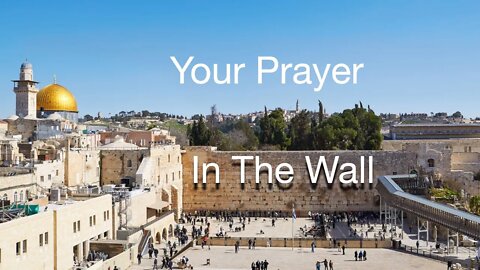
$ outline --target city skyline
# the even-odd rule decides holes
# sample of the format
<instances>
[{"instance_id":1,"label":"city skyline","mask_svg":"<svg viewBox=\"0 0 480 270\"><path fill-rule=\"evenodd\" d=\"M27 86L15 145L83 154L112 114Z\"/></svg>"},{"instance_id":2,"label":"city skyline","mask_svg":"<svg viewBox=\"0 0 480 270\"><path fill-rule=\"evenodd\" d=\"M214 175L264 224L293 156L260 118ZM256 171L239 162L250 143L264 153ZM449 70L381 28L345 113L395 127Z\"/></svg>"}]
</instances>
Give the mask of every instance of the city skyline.
<instances>
[{"instance_id":1,"label":"city skyline","mask_svg":"<svg viewBox=\"0 0 480 270\"><path fill-rule=\"evenodd\" d=\"M450 114L459 110L467 117L476 117L476 90L479 81L475 64L480 58L477 50L480 40L478 33L480 24L475 12L480 5L470 0L459 5L431 1L396 4L371 1L359 3L348 1L332 4L310 2L303 6L294 6L286 1L259 4L248 2L242 4L218 2L212 3L216 8L206 9L202 3L182 3L164 2L141 6L130 5L123 2L93 4L53 2L49 4L28 2L29 9L4 2L0 4L0 28L6 41L1 44L0 86L3 92L0 102L0 119L15 113L12 80L17 78L20 65L26 57L33 65L35 79L41 82L40 88L52 83L55 73L58 83L69 89L78 100L80 115L101 113L106 116L125 110L151 110L183 115L208 114L210 105L217 104L219 112L237 114L262 110L263 106L293 109L296 99L300 100L301 108L316 110L318 98L323 101L329 112L341 111L360 101L371 106L376 113L445 112ZM329 63L365 63L365 67L357 85L336 85L327 83L321 92L313 92L311 86L281 85L276 77L258 86L254 68L246 71L239 85L220 86L209 83L201 86L188 83L180 86L176 68L168 58L173 55L184 60L191 55L208 64L245 63L253 68L259 55L272 55L286 63L306 63L323 65ZM184 11L172 14L171 9ZM35 18L34 24L27 18Z\"/></svg>"}]
</instances>

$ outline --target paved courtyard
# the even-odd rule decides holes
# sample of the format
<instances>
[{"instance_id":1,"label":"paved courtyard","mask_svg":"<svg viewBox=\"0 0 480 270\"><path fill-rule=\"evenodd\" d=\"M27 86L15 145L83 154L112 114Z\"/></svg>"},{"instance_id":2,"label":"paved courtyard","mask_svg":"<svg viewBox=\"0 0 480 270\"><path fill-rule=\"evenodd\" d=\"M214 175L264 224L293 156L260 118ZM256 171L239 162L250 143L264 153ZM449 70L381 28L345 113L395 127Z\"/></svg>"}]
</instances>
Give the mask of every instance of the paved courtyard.
<instances>
[{"instance_id":1,"label":"paved courtyard","mask_svg":"<svg viewBox=\"0 0 480 270\"><path fill-rule=\"evenodd\" d=\"M203 249L198 245L182 253L175 261L182 256L187 256L195 269L250 269L251 262L265 259L270 262L269 269L315 269L315 261L332 260L334 264L334 269L389 269L393 268L412 269L446 269L446 264L438 261L387 249L366 249L368 261L356 262L353 255L355 250L347 248L345 257L335 249L316 249L315 253L311 253L311 249L272 248L258 247L254 250L250 250L246 247L241 247L239 253L235 254L233 246L225 247L212 246L210 251L207 246ZM278 219L272 228L271 218L252 218L250 224L246 224L245 231L236 232L230 231L228 222L220 222L214 219L210 219L212 236L220 231L220 226L230 237L255 237L290 238L292 234L292 219ZM349 227L343 222L339 222L334 230L328 232L326 237L340 238L349 237ZM304 218L297 218L294 224L294 237L302 237L300 227L313 226L313 220ZM142 264L133 266L129 269L135 270L152 269L153 261L144 256ZM404 243L413 246L416 241L416 237L413 233L404 235ZM366 234L366 226L354 225L358 232L365 231L364 235L373 238L375 233ZM474 250L461 250L460 258L467 258L470 254L474 257ZM423 240L419 251L428 250L432 243L427 246ZM241 226L237 218L235 218L233 228ZM179 227L186 226L190 233L191 225L181 223ZM374 227L376 232L381 231L381 224ZM212 261L210 266L205 265L207 257ZM161 249L164 245L154 245ZM197 222L196 227L200 227L201 223ZM261 229L265 234L260 234Z\"/></svg>"},{"instance_id":2,"label":"paved courtyard","mask_svg":"<svg viewBox=\"0 0 480 270\"><path fill-rule=\"evenodd\" d=\"M250 250L242 247L236 255L233 247L214 247L201 249L199 246L188 249L183 255L189 258L190 262L195 269L250 269L251 262L266 259L269 263L269 269L315 269L315 264L317 260L332 260L335 269L427 269L431 270L442 269L446 269L446 265L436 261L385 249L366 249L368 261L355 261L353 254L354 250L346 250L346 255L341 255L336 249L316 249L314 254L308 249L272 248L258 248L254 250ZM210 266L205 265L207 257L212 261Z\"/></svg>"},{"instance_id":3,"label":"paved courtyard","mask_svg":"<svg viewBox=\"0 0 480 270\"><path fill-rule=\"evenodd\" d=\"M285 237L292 238L292 218L286 219L278 218L275 223L275 227L272 227L271 218L258 218L256 221L255 218L251 218L250 225L247 221L245 228L245 231L241 231L237 232L229 230L229 222L221 222L214 219L209 219L211 226L211 235L213 236L220 231L221 226L225 232L226 231L228 236L235 237L260 237L283 238ZM294 232L295 237L301 237L299 228L305 226L310 227L314 225L314 221L306 218L297 218L293 224ZM234 218L233 228L242 226L238 218ZM265 234L260 234L261 229ZM196 227L202 224L197 223Z\"/></svg>"}]
</instances>

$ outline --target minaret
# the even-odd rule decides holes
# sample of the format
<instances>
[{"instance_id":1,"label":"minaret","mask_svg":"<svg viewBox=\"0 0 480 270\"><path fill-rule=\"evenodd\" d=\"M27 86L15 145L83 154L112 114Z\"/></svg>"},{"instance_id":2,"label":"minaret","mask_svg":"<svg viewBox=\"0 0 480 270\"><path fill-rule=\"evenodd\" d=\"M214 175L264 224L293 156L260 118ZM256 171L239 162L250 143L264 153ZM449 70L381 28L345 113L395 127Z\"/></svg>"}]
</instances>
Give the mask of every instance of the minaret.
<instances>
[{"instance_id":1,"label":"minaret","mask_svg":"<svg viewBox=\"0 0 480 270\"><path fill-rule=\"evenodd\" d=\"M14 91L16 95L16 115L20 117L36 117L36 96L39 90L36 88L37 82L33 80L33 73L32 66L29 62L24 62L21 66L20 71L19 80L13 80L14 84Z\"/></svg>"}]
</instances>

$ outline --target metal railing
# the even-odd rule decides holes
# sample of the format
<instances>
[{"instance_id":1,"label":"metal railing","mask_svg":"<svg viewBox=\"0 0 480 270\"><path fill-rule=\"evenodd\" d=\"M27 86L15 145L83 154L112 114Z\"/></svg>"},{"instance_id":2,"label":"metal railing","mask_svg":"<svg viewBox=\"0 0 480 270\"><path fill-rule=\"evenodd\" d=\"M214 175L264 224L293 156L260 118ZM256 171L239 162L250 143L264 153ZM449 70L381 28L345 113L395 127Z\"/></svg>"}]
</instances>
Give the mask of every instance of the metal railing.
<instances>
[{"instance_id":1,"label":"metal railing","mask_svg":"<svg viewBox=\"0 0 480 270\"><path fill-rule=\"evenodd\" d=\"M382 176L378 178L378 183L376 187L381 196L381 199L386 202L388 206L396 208L425 220L435 223L462 234L476 239L480 239L480 217L467 212L456 209L443 204L432 201L425 198L407 193L400 188L395 182L394 180L403 180L413 176L411 175L394 175L390 176Z\"/></svg>"}]
</instances>

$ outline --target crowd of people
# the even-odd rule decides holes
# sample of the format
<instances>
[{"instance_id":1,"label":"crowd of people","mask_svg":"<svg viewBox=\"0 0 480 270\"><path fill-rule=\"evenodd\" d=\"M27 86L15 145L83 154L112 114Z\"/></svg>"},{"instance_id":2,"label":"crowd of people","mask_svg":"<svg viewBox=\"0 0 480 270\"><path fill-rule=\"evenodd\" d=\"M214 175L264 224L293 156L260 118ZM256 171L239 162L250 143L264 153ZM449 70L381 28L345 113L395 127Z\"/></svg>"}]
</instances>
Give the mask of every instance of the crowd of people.
<instances>
[{"instance_id":1,"label":"crowd of people","mask_svg":"<svg viewBox=\"0 0 480 270\"><path fill-rule=\"evenodd\" d=\"M365 250L361 250L359 251L355 251L354 253L355 261L366 261L367 259L367 255Z\"/></svg>"},{"instance_id":2,"label":"crowd of people","mask_svg":"<svg viewBox=\"0 0 480 270\"><path fill-rule=\"evenodd\" d=\"M255 261L251 263L251 270L268 270L268 267L269 263L266 259L262 261L261 260L257 260L255 263Z\"/></svg>"},{"instance_id":3,"label":"crowd of people","mask_svg":"<svg viewBox=\"0 0 480 270\"><path fill-rule=\"evenodd\" d=\"M327 260L327 259L322 260L324 261L317 261L315 267L316 265L316 270L321 270L321 267L323 263L323 265L325 270L333 270L334 268L333 269L333 264L332 260L328 261Z\"/></svg>"}]
</instances>

